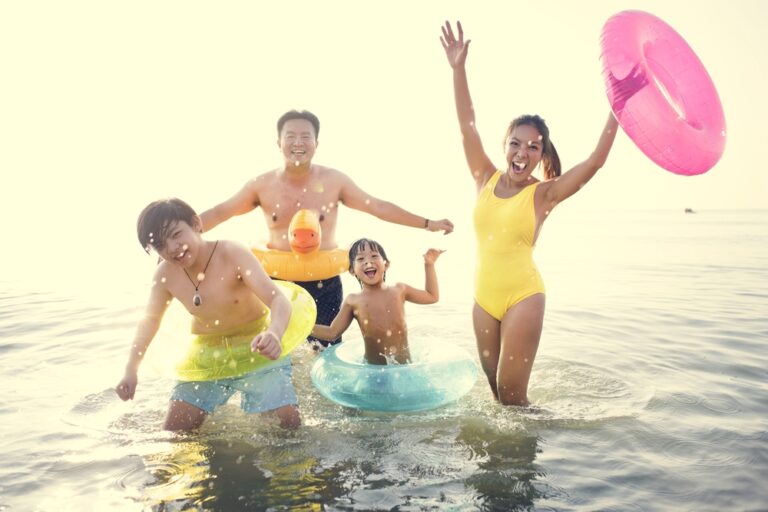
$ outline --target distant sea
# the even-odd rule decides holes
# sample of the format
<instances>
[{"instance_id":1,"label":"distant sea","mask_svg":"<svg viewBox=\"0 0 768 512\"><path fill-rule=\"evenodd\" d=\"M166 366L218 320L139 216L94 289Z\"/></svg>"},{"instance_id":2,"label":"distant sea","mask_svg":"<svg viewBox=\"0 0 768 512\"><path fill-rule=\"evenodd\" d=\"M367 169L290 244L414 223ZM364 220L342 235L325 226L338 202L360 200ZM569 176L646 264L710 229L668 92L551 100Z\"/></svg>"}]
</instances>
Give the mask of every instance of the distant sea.
<instances>
[{"instance_id":1,"label":"distant sea","mask_svg":"<svg viewBox=\"0 0 768 512\"><path fill-rule=\"evenodd\" d=\"M504 408L493 402L483 378L460 401L432 411L404 414L358 412L330 403L316 392L307 376L315 354L303 347L292 354L303 425L297 432L284 432L268 421L244 415L235 402L222 406L196 434L174 435L161 431L170 386L172 347L189 329L181 308L172 308L142 368L135 402L122 403L111 389L121 376L133 330L142 312L147 280L109 288L109 293L28 283L20 274L0 280L0 377L4 394L0 406L0 511L209 510L452 510L768 510L768 234L768 210L717 210L688 213L681 211L571 212L548 220L535 253L548 293L545 326L531 381L529 409ZM446 294L437 305L408 307L411 344L427 339L463 346L476 358L471 322L471 273L455 250L437 264ZM351 327L344 343L360 343L356 326ZM98 276L88 290L99 290ZM356 284L345 279L347 291Z\"/></svg>"}]
</instances>

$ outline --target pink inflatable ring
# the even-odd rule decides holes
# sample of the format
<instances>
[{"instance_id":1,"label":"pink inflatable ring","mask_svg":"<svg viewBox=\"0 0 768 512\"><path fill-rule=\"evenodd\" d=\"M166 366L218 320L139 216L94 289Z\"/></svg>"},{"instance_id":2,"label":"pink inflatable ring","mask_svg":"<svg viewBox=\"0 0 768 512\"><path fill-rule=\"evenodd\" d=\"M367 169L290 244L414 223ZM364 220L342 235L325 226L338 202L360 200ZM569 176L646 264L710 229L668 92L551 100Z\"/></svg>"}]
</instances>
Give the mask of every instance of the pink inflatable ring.
<instances>
[{"instance_id":1,"label":"pink inflatable ring","mask_svg":"<svg viewBox=\"0 0 768 512\"><path fill-rule=\"evenodd\" d=\"M660 166L676 174L695 175L706 172L716 164L722 155L725 144L725 121L721 104L713 83L699 59L682 37L662 20L646 12L629 10L617 13L607 20L601 32L601 60L608 98L614 114L622 128L644 154Z\"/></svg>"}]
</instances>

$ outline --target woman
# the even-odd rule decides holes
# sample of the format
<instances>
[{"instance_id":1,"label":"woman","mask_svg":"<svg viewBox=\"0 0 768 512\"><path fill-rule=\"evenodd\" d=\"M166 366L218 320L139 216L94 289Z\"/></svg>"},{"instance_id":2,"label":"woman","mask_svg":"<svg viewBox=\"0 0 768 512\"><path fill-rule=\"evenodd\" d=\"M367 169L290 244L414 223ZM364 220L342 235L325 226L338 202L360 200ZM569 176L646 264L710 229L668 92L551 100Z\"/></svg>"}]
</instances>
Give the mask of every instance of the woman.
<instances>
[{"instance_id":1,"label":"woman","mask_svg":"<svg viewBox=\"0 0 768 512\"><path fill-rule=\"evenodd\" d=\"M464 41L462 26L457 22L458 39L447 21L441 41L452 69L456 108L462 136L465 155L478 192L474 221L478 246L473 323L481 363L495 398L505 405L528 405L527 388L542 329L545 304L545 292L543 282L533 262L532 252L543 222L556 205L572 195L591 179L605 162L613 143L618 125L611 113L595 149L588 158L561 175L559 157L550 139L548 127L539 116L522 116L512 121L505 136L506 170L498 170L485 152L475 125L474 113L467 80L465 66L470 40ZM531 175L541 164L544 181Z\"/></svg>"}]
</instances>

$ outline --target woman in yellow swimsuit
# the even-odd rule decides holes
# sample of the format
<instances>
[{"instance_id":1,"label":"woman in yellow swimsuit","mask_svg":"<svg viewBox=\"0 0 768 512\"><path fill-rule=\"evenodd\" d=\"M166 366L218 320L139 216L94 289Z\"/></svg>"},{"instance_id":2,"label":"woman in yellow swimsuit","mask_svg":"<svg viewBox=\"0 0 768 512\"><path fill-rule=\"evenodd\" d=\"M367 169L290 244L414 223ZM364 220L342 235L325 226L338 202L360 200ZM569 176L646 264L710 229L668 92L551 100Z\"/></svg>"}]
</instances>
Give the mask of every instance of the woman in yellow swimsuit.
<instances>
[{"instance_id":1,"label":"woman in yellow swimsuit","mask_svg":"<svg viewBox=\"0 0 768 512\"><path fill-rule=\"evenodd\" d=\"M588 158L561 175L559 158L550 139L547 126L539 116L522 116L512 121L505 136L506 170L497 170L485 152L475 125L475 118L466 75L465 64L470 40L464 41L462 26L458 23L456 36L449 22L442 29L441 41L452 69L456 107L467 161L478 190L474 219L478 247L473 314L473 323L480 360L495 398L505 405L528 405L527 388L542 329L545 304L544 285L531 256L543 222L556 205L579 190L605 162L614 140L618 124L611 113L595 149ZM542 168L543 182L531 175L540 163Z\"/></svg>"}]
</instances>

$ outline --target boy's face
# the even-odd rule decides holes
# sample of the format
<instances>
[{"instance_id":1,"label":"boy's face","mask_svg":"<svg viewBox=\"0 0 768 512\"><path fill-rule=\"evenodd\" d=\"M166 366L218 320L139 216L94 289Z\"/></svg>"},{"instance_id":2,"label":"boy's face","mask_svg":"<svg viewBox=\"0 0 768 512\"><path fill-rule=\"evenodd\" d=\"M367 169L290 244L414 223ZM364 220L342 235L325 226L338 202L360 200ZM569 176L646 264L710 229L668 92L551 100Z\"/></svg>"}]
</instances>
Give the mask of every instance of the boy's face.
<instances>
[{"instance_id":1,"label":"boy's face","mask_svg":"<svg viewBox=\"0 0 768 512\"><path fill-rule=\"evenodd\" d=\"M389 266L389 262L384 259L376 249L366 245L361 248L356 255L353 264L352 273L361 283L372 286L380 284L384 279L384 275Z\"/></svg>"},{"instance_id":2,"label":"boy's face","mask_svg":"<svg viewBox=\"0 0 768 512\"><path fill-rule=\"evenodd\" d=\"M318 143L314 131L314 127L310 121L303 119L293 119L285 122L282 129L278 143L281 151L286 162L297 166L310 163L314 155Z\"/></svg>"},{"instance_id":3,"label":"boy's face","mask_svg":"<svg viewBox=\"0 0 768 512\"><path fill-rule=\"evenodd\" d=\"M160 257L169 262L183 267L187 267L193 264L197 257L197 251L200 245L201 238L199 230L183 221L173 221L168 225L165 238L153 244L153 248L156 250Z\"/></svg>"}]
</instances>

